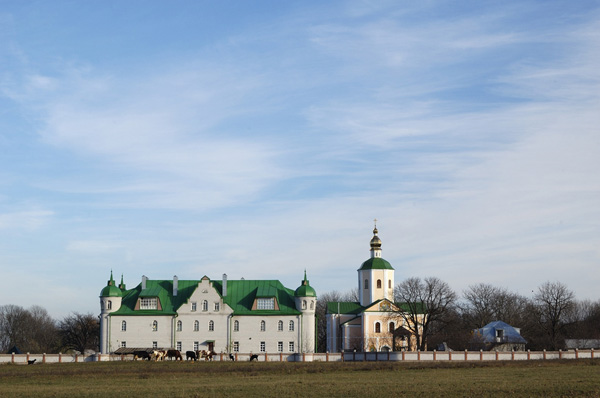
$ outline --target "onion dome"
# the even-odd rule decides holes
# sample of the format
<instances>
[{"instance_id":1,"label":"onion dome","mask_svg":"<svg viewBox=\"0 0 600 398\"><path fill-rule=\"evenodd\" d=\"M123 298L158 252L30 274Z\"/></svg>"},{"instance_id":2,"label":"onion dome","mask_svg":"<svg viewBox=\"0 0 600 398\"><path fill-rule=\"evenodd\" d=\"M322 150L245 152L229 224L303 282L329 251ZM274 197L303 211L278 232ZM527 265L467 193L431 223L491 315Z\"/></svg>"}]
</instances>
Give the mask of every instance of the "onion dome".
<instances>
[{"instance_id":1,"label":"onion dome","mask_svg":"<svg viewBox=\"0 0 600 398\"><path fill-rule=\"evenodd\" d=\"M111 274L110 279L107 283L107 286L103 288L101 292L100 297L122 297L122 290L118 287L117 287L113 278L113 275L111 270Z\"/></svg>"},{"instance_id":2,"label":"onion dome","mask_svg":"<svg viewBox=\"0 0 600 398\"><path fill-rule=\"evenodd\" d=\"M304 278L300 285L295 291L294 295L297 297L317 297L316 292L310 285L308 279L307 281L306 272L305 270L304 277Z\"/></svg>"}]
</instances>

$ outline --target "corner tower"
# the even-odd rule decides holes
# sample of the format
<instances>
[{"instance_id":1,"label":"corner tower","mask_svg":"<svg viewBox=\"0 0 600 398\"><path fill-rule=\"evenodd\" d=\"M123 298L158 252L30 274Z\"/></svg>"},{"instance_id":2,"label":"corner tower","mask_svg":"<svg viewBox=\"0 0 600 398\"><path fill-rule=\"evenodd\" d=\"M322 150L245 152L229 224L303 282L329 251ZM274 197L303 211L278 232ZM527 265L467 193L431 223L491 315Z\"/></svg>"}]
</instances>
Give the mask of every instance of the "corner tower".
<instances>
[{"instance_id":1,"label":"corner tower","mask_svg":"<svg viewBox=\"0 0 600 398\"><path fill-rule=\"evenodd\" d=\"M316 352L316 322L315 317L316 313L317 297L315 290L310 285L305 272L304 273L304 278L299 287L295 290L294 294L296 309L301 312L300 352L312 353Z\"/></svg>"},{"instance_id":2,"label":"corner tower","mask_svg":"<svg viewBox=\"0 0 600 398\"><path fill-rule=\"evenodd\" d=\"M124 289L125 291L125 286L121 277L121 283L118 288L113 278L113 274L111 270L110 278L107 282L107 286L102 289L100 296L101 313L100 316L100 353L109 353L109 315L120 308Z\"/></svg>"},{"instance_id":3,"label":"corner tower","mask_svg":"<svg viewBox=\"0 0 600 398\"><path fill-rule=\"evenodd\" d=\"M358 270L358 285L359 299L361 306L365 307L378 300L384 299L393 300L394 270L390 263L381 257L381 248L382 244L377 232L376 221L373 231L373 236L370 242L370 259L364 262Z\"/></svg>"}]
</instances>

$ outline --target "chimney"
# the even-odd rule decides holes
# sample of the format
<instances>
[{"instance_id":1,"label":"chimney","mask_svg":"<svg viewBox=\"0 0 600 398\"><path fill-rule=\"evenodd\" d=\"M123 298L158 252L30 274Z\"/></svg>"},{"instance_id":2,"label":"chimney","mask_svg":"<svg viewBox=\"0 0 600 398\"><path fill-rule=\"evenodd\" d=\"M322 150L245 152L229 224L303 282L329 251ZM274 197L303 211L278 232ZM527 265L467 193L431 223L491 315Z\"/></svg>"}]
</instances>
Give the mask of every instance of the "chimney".
<instances>
[{"instance_id":1,"label":"chimney","mask_svg":"<svg viewBox=\"0 0 600 398\"><path fill-rule=\"evenodd\" d=\"M142 290L145 290L146 288L146 282L148 278L144 275L142 277Z\"/></svg>"},{"instance_id":2,"label":"chimney","mask_svg":"<svg viewBox=\"0 0 600 398\"><path fill-rule=\"evenodd\" d=\"M178 277L175 275L173 278L173 295L174 297L177 296L178 292Z\"/></svg>"},{"instance_id":3,"label":"chimney","mask_svg":"<svg viewBox=\"0 0 600 398\"><path fill-rule=\"evenodd\" d=\"M227 274L224 273L223 275L222 290L222 296L225 297L227 296Z\"/></svg>"}]
</instances>

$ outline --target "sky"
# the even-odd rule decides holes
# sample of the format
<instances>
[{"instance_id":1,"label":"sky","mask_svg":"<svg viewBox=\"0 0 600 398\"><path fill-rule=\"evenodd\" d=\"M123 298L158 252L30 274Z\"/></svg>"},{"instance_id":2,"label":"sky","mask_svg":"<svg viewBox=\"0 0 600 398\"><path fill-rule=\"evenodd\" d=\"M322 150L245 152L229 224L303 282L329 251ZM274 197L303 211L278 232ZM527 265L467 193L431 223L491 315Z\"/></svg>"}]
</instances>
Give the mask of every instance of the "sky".
<instances>
[{"instance_id":1,"label":"sky","mask_svg":"<svg viewBox=\"0 0 600 398\"><path fill-rule=\"evenodd\" d=\"M309 1L65 1L0 0L0 269L2 277L0 304L41 305L57 318L73 312L99 313L99 294L112 273L132 289L145 275L152 279L200 279L205 275L213 279L276 279L295 290L305 273L317 293L349 291L357 286L357 269L368 258L375 218L382 243L382 256L394 266L396 284L410 277L439 277L460 294L472 284L488 283L529 297L545 281L561 281L580 299L600 300L600 1Z\"/></svg>"}]
</instances>

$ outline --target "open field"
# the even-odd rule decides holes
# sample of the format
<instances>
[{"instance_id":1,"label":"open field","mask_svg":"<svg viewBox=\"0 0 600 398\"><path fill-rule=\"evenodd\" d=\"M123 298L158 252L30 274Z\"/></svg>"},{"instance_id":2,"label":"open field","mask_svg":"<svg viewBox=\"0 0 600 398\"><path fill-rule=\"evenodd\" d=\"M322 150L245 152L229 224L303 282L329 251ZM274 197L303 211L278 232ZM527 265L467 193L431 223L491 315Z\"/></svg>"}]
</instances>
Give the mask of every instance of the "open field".
<instances>
[{"instance_id":1,"label":"open field","mask_svg":"<svg viewBox=\"0 0 600 398\"><path fill-rule=\"evenodd\" d=\"M106 362L70 364L0 365L0 397L101 397L116 393L120 397L149 396L182 397L232 396L259 397L349 396L376 397L402 396L473 397L521 396L532 397L600 397L600 361L596 360L558 361L456 363L274 363L240 362L236 363Z\"/></svg>"}]
</instances>

